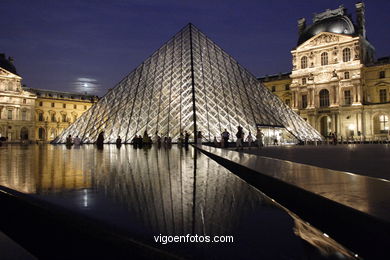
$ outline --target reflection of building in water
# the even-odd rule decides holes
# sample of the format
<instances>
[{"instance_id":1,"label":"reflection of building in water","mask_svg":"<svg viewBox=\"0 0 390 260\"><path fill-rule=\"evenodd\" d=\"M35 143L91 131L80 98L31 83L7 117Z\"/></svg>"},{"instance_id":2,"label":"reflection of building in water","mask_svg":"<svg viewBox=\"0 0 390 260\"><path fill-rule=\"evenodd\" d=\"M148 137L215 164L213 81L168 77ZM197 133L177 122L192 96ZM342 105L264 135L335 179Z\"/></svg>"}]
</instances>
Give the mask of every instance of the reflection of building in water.
<instances>
[{"instance_id":1,"label":"reflection of building in water","mask_svg":"<svg viewBox=\"0 0 390 260\"><path fill-rule=\"evenodd\" d=\"M69 150L62 146L35 145L25 146L8 145L7 150L0 148L0 184L27 193L34 193L48 195L63 192L68 195L67 191L76 191L71 194L85 207L89 207L88 190L103 197L103 211L119 206L128 208L124 221L139 223L143 234L184 235L188 234L207 235L234 235L237 239L264 244L264 238L270 234L260 234L256 228L266 226L266 231L275 230L279 236L276 244L291 244L291 240L298 239L291 233L294 226L291 217L295 220L296 234L315 246L329 253L347 251L334 241L323 236L321 232L307 225L292 213L273 202L260 192L203 154L195 153L193 149L186 151L175 146L171 149L157 149L143 150L125 146L118 150L115 146L107 146L102 150L97 150L93 145L85 145L78 149ZM236 246L246 242L234 241ZM115 222L122 216L114 216ZM318 175L320 179L327 177ZM65 197L67 202L70 197Z\"/></svg>"},{"instance_id":2,"label":"reflection of building in water","mask_svg":"<svg viewBox=\"0 0 390 260\"><path fill-rule=\"evenodd\" d=\"M85 161L85 157L90 156L79 150L68 151L63 147L42 146L34 145L24 147L8 145L6 153L1 153L0 160L0 185L2 185L26 193L41 193L56 192L70 190L74 190L91 187L91 170L84 165Z\"/></svg>"}]
</instances>

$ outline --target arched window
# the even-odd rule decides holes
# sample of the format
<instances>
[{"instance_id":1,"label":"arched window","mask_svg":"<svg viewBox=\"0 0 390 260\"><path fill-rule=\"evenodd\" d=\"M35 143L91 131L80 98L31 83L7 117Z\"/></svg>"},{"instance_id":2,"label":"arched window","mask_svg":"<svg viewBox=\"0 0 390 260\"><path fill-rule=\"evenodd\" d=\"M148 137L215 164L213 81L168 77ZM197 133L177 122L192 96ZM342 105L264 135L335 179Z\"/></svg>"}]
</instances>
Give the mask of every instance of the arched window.
<instances>
[{"instance_id":1,"label":"arched window","mask_svg":"<svg viewBox=\"0 0 390 260\"><path fill-rule=\"evenodd\" d=\"M13 111L12 110L8 110L7 120L8 118L8 120L12 120L13 116Z\"/></svg>"},{"instance_id":2,"label":"arched window","mask_svg":"<svg viewBox=\"0 0 390 260\"><path fill-rule=\"evenodd\" d=\"M38 112L38 121L44 121L43 112Z\"/></svg>"},{"instance_id":3,"label":"arched window","mask_svg":"<svg viewBox=\"0 0 390 260\"><path fill-rule=\"evenodd\" d=\"M45 138L45 132L44 127L43 129L42 127L38 129L38 136L40 140L44 140Z\"/></svg>"},{"instance_id":4,"label":"arched window","mask_svg":"<svg viewBox=\"0 0 390 260\"><path fill-rule=\"evenodd\" d=\"M50 132L50 139L54 139L57 135L57 132L55 128L52 128Z\"/></svg>"},{"instance_id":5,"label":"arched window","mask_svg":"<svg viewBox=\"0 0 390 260\"><path fill-rule=\"evenodd\" d=\"M27 111L26 110L22 110L21 112L21 116L22 120L27 120Z\"/></svg>"},{"instance_id":6,"label":"arched window","mask_svg":"<svg viewBox=\"0 0 390 260\"><path fill-rule=\"evenodd\" d=\"M380 132L383 133L387 133L389 131L388 120L388 116L386 115L380 115L379 118Z\"/></svg>"},{"instance_id":7,"label":"arched window","mask_svg":"<svg viewBox=\"0 0 390 260\"><path fill-rule=\"evenodd\" d=\"M388 133L389 129L389 120L388 115L382 114L380 114L374 118L374 132L375 134Z\"/></svg>"},{"instance_id":8,"label":"arched window","mask_svg":"<svg viewBox=\"0 0 390 260\"><path fill-rule=\"evenodd\" d=\"M342 52L343 56L343 62L347 62L351 60L351 52L349 48L345 48L345 50L344 48Z\"/></svg>"},{"instance_id":9,"label":"arched window","mask_svg":"<svg viewBox=\"0 0 390 260\"><path fill-rule=\"evenodd\" d=\"M28 140L28 129L26 127L22 127L21 130L20 134L20 138L23 140Z\"/></svg>"},{"instance_id":10,"label":"arched window","mask_svg":"<svg viewBox=\"0 0 390 260\"><path fill-rule=\"evenodd\" d=\"M349 79L350 77L350 76L349 72L344 72L344 79Z\"/></svg>"},{"instance_id":11,"label":"arched window","mask_svg":"<svg viewBox=\"0 0 390 260\"><path fill-rule=\"evenodd\" d=\"M324 89L319 92L320 103L320 107L329 107L329 91L325 89Z\"/></svg>"},{"instance_id":12,"label":"arched window","mask_svg":"<svg viewBox=\"0 0 390 260\"><path fill-rule=\"evenodd\" d=\"M327 65L328 65L328 54L329 53L325 52L321 54L321 64L322 66Z\"/></svg>"},{"instance_id":13,"label":"arched window","mask_svg":"<svg viewBox=\"0 0 390 260\"><path fill-rule=\"evenodd\" d=\"M55 113L52 113L51 116L51 122L56 122L56 120Z\"/></svg>"},{"instance_id":14,"label":"arched window","mask_svg":"<svg viewBox=\"0 0 390 260\"><path fill-rule=\"evenodd\" d=\"M307 57L305 56L304 55L301 59L301 69L303 69L307 68Z\"/></svg>"}]
</instances>

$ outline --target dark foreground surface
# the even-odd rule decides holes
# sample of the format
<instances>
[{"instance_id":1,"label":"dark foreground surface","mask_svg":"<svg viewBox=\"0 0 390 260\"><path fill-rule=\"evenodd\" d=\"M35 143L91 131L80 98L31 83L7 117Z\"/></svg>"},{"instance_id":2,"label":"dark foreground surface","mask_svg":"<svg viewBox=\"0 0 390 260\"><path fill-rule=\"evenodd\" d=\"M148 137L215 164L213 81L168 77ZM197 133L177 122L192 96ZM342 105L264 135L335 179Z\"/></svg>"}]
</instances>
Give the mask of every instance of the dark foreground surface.
<instances>
[{"instance_id":1,"label":"dark foreground surface","mask_svg":"<svg viewBox=\"0 0 390 260\"><path fill-rule=\"evenodd\" d=\"M344 144L342 145L322 145L316 146L312 145L298 146L271 146L260 149L251 148L253 149L245 148L242 152L291 161L341 171L345 171L368 176L390 180L390 144Z\"/></svg>"},{"instance_id":2,"label":"dark foreground surface","mask_svg":"<svg viewBox=\"0 0 390 260\"><path fill-rule=\"evenodd\" d=\"M198 149L249 183L294 212L314 226L318 227L325 233L348 247L365 259L388 259L388 253L386 249L390 246L390 181L346 172L332 170L289 161L249 154L225 149L221 149L208 146L197 146Z\"/></svg>"},{"instance_id":3,"label":"dark foreground surface","mask_svg":"<svg viewBox=\"0 0 390 260\"><path fill-rule=\"evenodd\" d=\"M238 259L352 259L354 254L321 231L301 220L297 215L276 203L258 190L192 147L187 150L174 145L172 149L135 149L131 146L122 146L119 150L113 145L105 145L103 150L97 150L92 144L68 149L61 145L32 145L28 146L8 145L0 148L0 184L17 192L0 187L0 203L2 210L0 217L0 230L40 259L112 258L117 259L131 256L139 258ZM233 242L163 243L154 240L158 235L209 236L233 236Z\"/></svg>"}]
</instances>

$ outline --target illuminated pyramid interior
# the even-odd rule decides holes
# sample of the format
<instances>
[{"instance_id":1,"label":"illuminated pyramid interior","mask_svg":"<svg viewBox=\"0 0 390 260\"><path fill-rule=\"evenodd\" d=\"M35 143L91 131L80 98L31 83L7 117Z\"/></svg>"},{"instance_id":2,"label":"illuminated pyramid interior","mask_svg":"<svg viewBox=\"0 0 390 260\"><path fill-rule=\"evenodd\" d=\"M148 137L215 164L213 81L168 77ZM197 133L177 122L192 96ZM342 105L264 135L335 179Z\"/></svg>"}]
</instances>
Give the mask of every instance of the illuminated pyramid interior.
<instances>
[{"instance_id":1,"label":"illuminated pyramid interior","mask_svg":"<svg viewBox=\"0 0 390 260\"><path fill-rule=\"evenodd\" d=\"M95 142L99 133L104 131L105 143L114 143L117 137L121 136L123 142L130 143L135 135L142 135L145 130L152 136L157 132L161 136L171 136L174 142L184 130L193 133L201 130L205 141L212 141L215 135L218 139L225 128L234 136L238 125L242 126L246 134L250 131L255 135L257 126L277 127L282 128L297 140L321 140L321 135L298 115L260 83L255 77L193 25L188 24L121 81L59 136L55 139L53 143L65 143L67 135L79 136L85 144Z\"/></svg>"}]
</instances>

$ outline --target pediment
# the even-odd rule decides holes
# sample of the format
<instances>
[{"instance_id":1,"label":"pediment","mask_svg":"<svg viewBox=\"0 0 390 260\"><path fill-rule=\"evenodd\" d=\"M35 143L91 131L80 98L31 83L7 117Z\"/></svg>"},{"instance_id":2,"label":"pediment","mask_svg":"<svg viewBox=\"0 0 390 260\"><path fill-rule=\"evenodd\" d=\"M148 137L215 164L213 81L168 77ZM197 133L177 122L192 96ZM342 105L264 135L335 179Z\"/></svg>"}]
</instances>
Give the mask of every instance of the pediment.
<instances>
[{"instance_id":1,"label":"pediment","mask_svg":"<svg viewBox=\"0 0 390 260\"><path fill-rule=\"evenodd\" d=\"M376 86L390 86L390 83L385 81L380 81L374 84Z\"/></svg>"},{"instance_id":2,"label":"pediment","mask_svg":"<svg viewBox=\"0 0 390 260\"><path fill-rule=\"evenodd\" d=\"M7 77L12 77L21 79L21 77L17 75L12 73L5 69L0 67L0 76Z\"/></svg>"},{"instance_id":3,"label":"pediment","mask_svg":"<svg viewBox=\"0 0 390 260\"><path fill-rule=\"evenodd\" d=\"M351 36L340 34L326 32L322 32L306 41L297 48L297 50L301 49L305 49L329 44L334 43L347 41L352 39L353 37Z\"/></svg>"}]
</instances>

